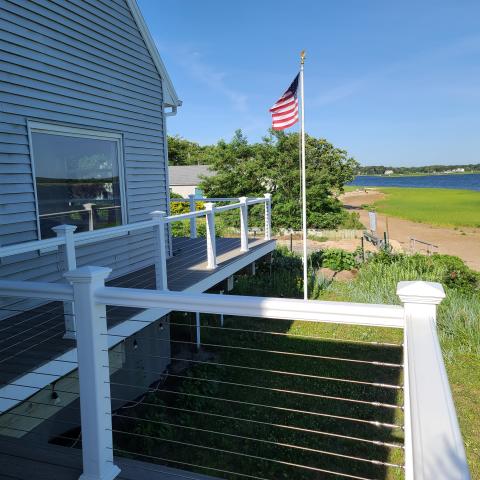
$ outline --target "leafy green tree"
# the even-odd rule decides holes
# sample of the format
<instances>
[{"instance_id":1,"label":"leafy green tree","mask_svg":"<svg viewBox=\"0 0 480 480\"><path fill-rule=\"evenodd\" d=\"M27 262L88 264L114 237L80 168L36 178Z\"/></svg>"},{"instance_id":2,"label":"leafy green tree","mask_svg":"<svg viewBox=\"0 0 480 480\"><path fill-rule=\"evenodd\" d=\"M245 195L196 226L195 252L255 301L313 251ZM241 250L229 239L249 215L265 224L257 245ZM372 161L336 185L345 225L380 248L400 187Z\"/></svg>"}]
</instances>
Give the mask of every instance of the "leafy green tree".
<instances>
[{"instance_id":1,"label":"leafy green tree","mask_svg":"<svg viewBox=\"0 0 480 480\"><path fill-rule=\"evenodd\" d=\"M260 196L267 192L272 193L272 221L274 227L299 229L301 224L300 172L299 163L299 134L272 131L258 143L250 144L239 129L230 142L220 141L214 150L211 160L212 169L217 173L214 177L204 178L201 185L207 196L217 197L222 196ZM335 195L343 191L343 186L354 178L354 173L359 164L344 151L337 148L325 140L306 136L307 178L307 223L310 228L336 228L345 218L346 214ZM260 209L256 216L261 217Z\"/></svg>"},{"instance_id":2,"label":"leafy green tree","mask_svg":"<svg viewBox=\"0 0 480 480\"><path fill-rule=\"evenodd\" d=\"M210 163L211 152L214 147L210 146L202 146L195 142L192 142L177 135L168 137L168 142L169 164L172 165L201 165Z\"/></svg>"}]
</instances>

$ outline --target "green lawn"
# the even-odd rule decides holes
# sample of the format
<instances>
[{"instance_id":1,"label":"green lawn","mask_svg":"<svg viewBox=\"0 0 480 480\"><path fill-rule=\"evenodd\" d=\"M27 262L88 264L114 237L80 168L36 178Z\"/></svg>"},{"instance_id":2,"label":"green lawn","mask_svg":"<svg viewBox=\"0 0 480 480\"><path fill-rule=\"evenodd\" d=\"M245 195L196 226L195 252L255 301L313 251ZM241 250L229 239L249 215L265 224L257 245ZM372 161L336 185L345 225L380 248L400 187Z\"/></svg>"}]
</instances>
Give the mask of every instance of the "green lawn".
<instances>
[{"instance_id":1,"label":"green lawn","mask_svg":"<svg viewBox=\"0 0 480 480\"><path fill-rule=\"evenodd\" d=\"M460 227L480 227L480 192L464 190L422 188L411 188L384 187L376 189L387 194L386 198L373 204L378 212L414 221L436 225Z\"/></svg>"}]
</instances>

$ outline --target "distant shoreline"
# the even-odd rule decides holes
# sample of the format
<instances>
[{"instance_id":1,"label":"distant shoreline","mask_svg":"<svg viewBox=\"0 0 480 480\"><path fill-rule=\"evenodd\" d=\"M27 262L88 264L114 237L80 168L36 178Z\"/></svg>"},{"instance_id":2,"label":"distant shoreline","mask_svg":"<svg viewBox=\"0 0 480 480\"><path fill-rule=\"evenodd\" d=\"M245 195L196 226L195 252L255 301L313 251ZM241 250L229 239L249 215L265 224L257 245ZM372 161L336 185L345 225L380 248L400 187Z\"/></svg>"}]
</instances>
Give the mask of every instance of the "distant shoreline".
<instances>
[{"instance_id":1,"label":"distant shoreline","mask_svg":"<svg viewBox=\"0 0 480 480\"><path fill-rule=\"evenodd\" d=\"M387 175L383 174L359 174L355 177L382 177L386 178L401 177L406 177L429 176L437 176L448 175L448 176L455 175L461 175L480 174L480 171L470 171L468 172L454 172L446 173L442 172L426 173L415 173L395 174L391 174Z\"/></svg>"}]
</instances>

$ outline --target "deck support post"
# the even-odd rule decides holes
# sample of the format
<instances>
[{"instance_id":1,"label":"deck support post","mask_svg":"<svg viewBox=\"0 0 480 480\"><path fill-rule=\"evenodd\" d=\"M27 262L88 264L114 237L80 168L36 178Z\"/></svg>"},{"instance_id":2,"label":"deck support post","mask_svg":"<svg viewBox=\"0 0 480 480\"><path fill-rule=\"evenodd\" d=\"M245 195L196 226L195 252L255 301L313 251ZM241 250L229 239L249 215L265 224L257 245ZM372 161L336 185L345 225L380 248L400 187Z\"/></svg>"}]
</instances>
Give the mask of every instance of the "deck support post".
<instances>
[{"instance_id":1,"label":"deck support post","mask_svg":"<svg viewBox=\"0 0 480 480\"><path fill-rule=\"evenodd\" d=\"M265 200L265 226L264 230L265 234L265 240L271 240L271 195L270 193L266 193L264 194Z\"/></svg>"},{"instance_id":2,"label":"deck support post","mask_svg":"<svg viewBox=\"0 0 480 480\"><path fill-rule=\"evenodd\" d=\"M196 217L192 217L194 218L190 218L190 238L193 239L197 238L197 232ZM195 212L196 210L196 198L195 194L189 194L189 208L190 212Z\"/></svg>"},{"instance_id":3,"label":"deck support post","mask_svg":"<svg viewBox=\"0 0 480 480\"><path fill-rule=\"evenodd\" d=\"M224 315L222 312L220 315L220 326L223 327L224 325ZM222 295L224 294L224 290L220 290L219 294Z\"/></svg>"},{"instance_id":4,"label":"deck support post","mask_svg":"<svg viewBox=\"0 0 480 480\"><path fill-rule=\"evenodd\" d=\"M469 476L465 453L447 375L437 334L436 317L437 306L445 296L442 285L438 283L417 281L407 281L398 283L397 294L404 304L405 326L404 351L405 391L405 467L407 480L426 480L435 478L437 480L467 480Z\"/></svg>"},{"instance_id":5,"label":"deck support post","mask_svg":"<svg viewBox=\"0 0 480 480\"><path fill-rule=\"evenodd\" d=\"M195 312L196 332L196 345L197 351L199 351L201 346L201 337L200 318L200 312Z\"/></svg>"},{"instance_id":6,"label":"deck support post","mask_svg":"<svg viewBox=\"0 0 480 480\"><path fill-rule=\"evenodd\" d=\"M214 269L217 267L216 254L216 247L215 224L215 203L207 202L209 203L205 203L206 217L206 229L207 251L207 269Z\"/></svg>"},{"instance_id":7,"label":"deck support post","mask_svg":"<svg viewBox=\"0 0 480 480\"><path fill-rule=\"evenodd\" d=\"M106 306L95 301L95 291L105 286L105 281L112 269L101 267L81 267L64 275L72 285L77 319L77 354L79 370L80 402L82 440L83 472L79 480L112 480L121 472L113 461L112 422L111 418L110 381L106 310Z\"/></svg>"},{"instance_id":8,"label":"deck support post","mask_svg":"<svg viewBox=\"0 0 480 480\"><path fill-rule=\"evenodd\" d=\"M168 288L166 254L165 229L165 224L164 219L167 213L163 211L155 211L151 213L152 219L157 222L153 228L154 246L154 263L155 267L156 289L159 290L168 290Z\"/></svg>"},{"instance_id":9,"label":"deck support post","mask_svg":"<svg viewBox=\"0 0 480 480\"><path fill-rule=\"evenodd\" d=\"M59 247L60 253L62 255L64 263L63 271L66 272L71 271L76 269L76 255L74 238L73 235L78 226L65 224L53 227L52 229L58 237L63 237L65 243ZM75 317L74 302L64 302L64 310L65 332L63 339L76 339L76 334Z\"/></svg>"},{"instance_id":10,"label":"deck support post","mask_svg":"<svg viewBox=\"0 0 480 480\"><path fill-rule=\"evenodd\" d=\"M248 198L246 197L239 197L239 201L241 205L239 211L240 209L240 228L241 246L240 250L243 252L247 252L249 250L248 239L248 206L247 202Z\"/></svg>"}]
</instances>

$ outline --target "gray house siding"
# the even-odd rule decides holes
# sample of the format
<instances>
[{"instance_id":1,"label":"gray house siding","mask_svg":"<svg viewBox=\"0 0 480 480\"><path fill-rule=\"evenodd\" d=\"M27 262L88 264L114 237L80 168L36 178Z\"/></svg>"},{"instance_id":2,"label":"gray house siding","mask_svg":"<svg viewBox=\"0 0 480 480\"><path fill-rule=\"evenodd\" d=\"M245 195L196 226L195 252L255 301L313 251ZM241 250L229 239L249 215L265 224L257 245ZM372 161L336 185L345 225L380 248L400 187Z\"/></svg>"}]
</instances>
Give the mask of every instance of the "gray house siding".
<instances>
[{"instance_id":1,"label":"gray house siding","mask_svg":"<svg viewBox=\"0 0 480 480\"><path fill-rule=\"evenodd\" d=\"M167 177L165 155L162 81L125 0L0 0L0 246L38 239L34 183L27 128L27 120L104 131L109 131L122 134L126 197L123 201L128 223L149 219L152 210L167 210ZM145 232L78 248L78 264L108 265L114 269L113 275L117 276L153 263L151 232ZM0 277L53 280L60 278L62 264L59 252L33 252L24 256L1 259Z\"/></svg>"}]
</instances>

